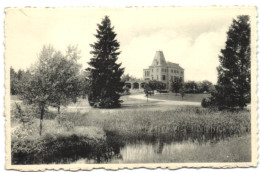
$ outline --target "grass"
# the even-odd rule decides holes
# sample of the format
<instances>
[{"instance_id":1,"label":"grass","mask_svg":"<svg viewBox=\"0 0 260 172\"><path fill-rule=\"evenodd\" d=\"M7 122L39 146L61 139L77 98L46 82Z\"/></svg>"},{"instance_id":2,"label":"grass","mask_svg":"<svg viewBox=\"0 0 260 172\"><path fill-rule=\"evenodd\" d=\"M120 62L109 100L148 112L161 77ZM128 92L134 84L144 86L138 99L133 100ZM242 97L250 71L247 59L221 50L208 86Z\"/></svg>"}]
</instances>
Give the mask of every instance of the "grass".
<instances>
[{"instance_id":1,"label":"grass","mask_svg":"<svg viewBox=\"0 0 260 172\"><path fill-rule=\"evenodd\" d=\"M138 105L132 109L119 109L115 110L93 109L89 109L85 113L86 109L80 110L76 108L71 111L69 108L67 111L63 110L63 115L64 121L61 122L64 126L73 128L78 127L95 127L105 131L112 131L117 133L124 137L132 137L141 138L145 136L155 136L168 134L175 135L181 133L185 135L194 133L211 134L224 135L231 136L236 134L239 135L250 132L250 110L238 111L239 112L217 111L196 107L183 106L173 110L155 111L151 111L136 107L143 105ZM55 122L57 119L55 112L49 112L44 117L43 125L50 125L42 132L54 133L62 127ZM36 112L33 116L39 118L39 116ZM34 123L38 123L39 119L36 118ZM17 124L17 121L13 120L11 122ZM151 107L156 104L150 103ZM79 102L81 107L83 102Z\"/></svg>"},{"instance_id":2,"label":"grass","mask_svg":"<svg viewBox=\"0 0 260 172\"><path fill-rule=\"evenodd\" d=\"M98 110L93 110L88 113L83 113L65 114L68 121L73 121L73 125L78 126L94 126L102 129L106 131L112 131L117 132L120 136L130 138L134 137L134 139L139 138L143 138L149 136L153 137L156 136L162 136L164 135L168 137L169 134L174 137L180 134L187 135L197 133L204 134L232 136L233 135L241 135L246 133L250 133L250 111L246 110L237 112L220 111L211 111L207 109L192 107L183 107L175 110L163 111L142 111L138 110L118 111L110 113L101 112Z\"/></svg>"},{"instance_id":3,"label":"grass","mask_svg":"<svg viewBox=\"0 0 260 172\"><path fill-rule=\"evenodd\" d=\"M210 94L185 94L185 97L184 95L183 100L180 94L177 94L177 97L175 93L162 93L160 94L156 94L153 96L151 96L151 98L156 99L163 100L167 100L182 101L197 102L201 102L203 98L206 98L210 96Z\"/></svg>"},{"instance_id":4,"label":"grass","mask_svg":"<svg viewBox=\"0 0 260 172\"><path fill-rule=\"evenodd\" d=\"M130 99L123 96L124 103L122 108L108 110L104 109L93 109L88 106L87 100L81 100L78 103L69 105L69 107L62 109L62 114L57 116L56 109L52 109L44 116L43 127L43 135L39 137L39 116L37 112L30 111L22 105L25 113L30 113L34 118L32 124L25 129L17 120L12 117L12 152L17 159L14 163L25 162L19 158L21 152L30 158L25 158L26 163L31 162L42 163L46 162L50 163L47 157L57 156L53 161L58 163L68 163L79 158L93 158L98 162L103 161L100 159L106 159L111 158L113 154L118 154L126 144L138 141L143 141L147 144L155 143L158 139L163 141L165 144L169 144L174 140L176 144L181 144L185 141L189 140L192 142L204 143L208 141L218 146L212 147L208 145L205 147L202 146L195 150L189 150L194 152L189 158L189 153L184 153L182 158L181 155L175 159L167 158L172 162L184 162L186 156L187 161L194 161L197 155L201 154L206 157L211 156L208 158L197 158L197 160L201 162L208 159L214 161L221 159L227 153L234 154L231 159L227 159L227 161L243 160L243 157L239 159L235 148L242 149L247 139L231 142L218 142L221 140L232 137L249 135L251 131L250 114L250 110L237 111L233 112L225 111L218 111L196 107L183 106L168 110L160 110L156 103L152 102L147 103L143 100ZM15 113L15 103L11 104L12 110L11 114ZM248 152L243 150L241 156L248 157ZM40 155L42 154L47 156L35 159L34 155ZM203 155L203 149L208 150L212 153ZM68 147L72 149L73 146L78 148L76 152L67 149ZM89 150L83 155L80 149ZM46 147L53 149L49 154ZM68 157L68 153L74 156L72 159ZM148 110L147 107L152 107L154 110ZM223 143L223 150L219 143ZM67 153L65 156L60 152ZM55 145L61 145L56 148ZM97 152L89 151L91 149ZM62 157L66 157L64 161L64 162ZM40 162L42 159L46 161ZM187 149L190 149L188 144Z\"/></svg>"}]
</instances>

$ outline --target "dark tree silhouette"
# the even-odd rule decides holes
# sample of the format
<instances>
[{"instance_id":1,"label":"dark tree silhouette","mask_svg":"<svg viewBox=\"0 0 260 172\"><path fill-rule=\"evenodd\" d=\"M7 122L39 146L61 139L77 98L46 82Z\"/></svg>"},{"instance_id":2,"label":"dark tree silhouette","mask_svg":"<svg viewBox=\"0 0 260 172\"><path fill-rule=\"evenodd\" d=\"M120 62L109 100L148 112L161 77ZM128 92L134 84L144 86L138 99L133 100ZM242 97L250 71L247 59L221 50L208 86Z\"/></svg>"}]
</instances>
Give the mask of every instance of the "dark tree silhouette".
<instances>
[{"instance_id":1,"label":"dark tree silhouette","mask_svg":"<svg viewBox=\"0 0 260 172\"><path fill-rule=\"evenodd\" d=\"M216 105L221 109L226 108L231 108L240 107L241 109L245 107L249 99L250 101L250 84L251 80L250 67L250 55L251 57L250 50L251 52L250 43L250 25L249 16L245 15L241 16L238 16L237 19L234 19L232 24L227 33L227 39L225 49L221 49L221 55L219 56L220 66L217 68L218 72L218 80L216 88L216 91L213 95L214 100Z\"/></svg>"},{"instance_id":2,"label":"dark tree silhouette","mask_svg":"<svg viewBox=\"0 0 260 172\"><path fill-rule=\"evenodd\" d=\"M111 25L109 17L105 16L100 25L98 24L97 34L94 36L98 39L96 43L89 45L94 49L89 53L94 54L89 63L90 67L86 69L89 73L89 79L88 98L90 105L94 107L107 108L112 108L119 107L121 102L120 100L120 95L123 91L124 82L121 81L121 77L125 69L120 68L121 64L116 62L120 53L118 50L120 45L116 39L116 34L113 30L115 29Z\"/></svg>"}]
</instances>

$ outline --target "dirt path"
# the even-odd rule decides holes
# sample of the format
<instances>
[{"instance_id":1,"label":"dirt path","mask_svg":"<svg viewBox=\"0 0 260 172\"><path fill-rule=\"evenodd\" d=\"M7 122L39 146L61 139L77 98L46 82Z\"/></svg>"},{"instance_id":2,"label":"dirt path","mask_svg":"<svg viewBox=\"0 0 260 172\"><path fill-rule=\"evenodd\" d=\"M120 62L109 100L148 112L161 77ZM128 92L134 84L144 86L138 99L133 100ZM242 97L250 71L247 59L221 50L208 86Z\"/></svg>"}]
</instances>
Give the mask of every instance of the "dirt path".
<instances>
[{"instance_id":1,"label":"dirt path","mask_svg":"<svg viewBox=\"0 0 260 172\"><path fill-rule=\"evenodd\" d=\"M149 101L155 101L159 104L170 105L186 105L199 106L202 104L199 102L194 102L182 101L168 100L164 100L154 99L149 97L148 100ZM144 100L148 99L144 96L146 95L138 94L140 95L129 95L129 98Z\"/></svg>"}]
</instances>

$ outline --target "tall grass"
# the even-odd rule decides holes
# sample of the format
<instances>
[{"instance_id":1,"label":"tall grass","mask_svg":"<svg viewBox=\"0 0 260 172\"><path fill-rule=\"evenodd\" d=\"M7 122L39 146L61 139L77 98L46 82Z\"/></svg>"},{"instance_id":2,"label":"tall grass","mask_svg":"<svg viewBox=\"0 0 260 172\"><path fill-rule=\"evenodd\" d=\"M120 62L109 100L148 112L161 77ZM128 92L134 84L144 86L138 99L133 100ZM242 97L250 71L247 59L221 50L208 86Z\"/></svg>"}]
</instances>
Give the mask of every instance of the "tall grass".
<instances>
[{"instance_id":1,"label":"tall grass","mask_svg":"<svg viewBox=\"0 0 260 172\"><path fill-rule=\"evenodd\" d=\"M195 107L183 107L172 110L162 111L132 110L124 110L106 111L98 109L93 109L85 113L79 112L65 112L60 115L51 113L45 117L43 124L43 136L38 135L39 120L36 114L32 124L24 130L23 125L18 125L14 130L12 136L12 159L14 164L43 163L68 163L79 158L84 158L95 159L96 162L108 161L111 157L116 156L120 153L120 150L126 143L138 141L146 141L150 143L154 141L166 142L189 140L201 143L209 141L217 142L220 139L236 135L238 136L250 133L250 111L246 110L233 112L227 111L217 111Z\"/></svg>"},{"instance_id":2,"label":"tall grass","mask_svg":"<svg viewBox=\"0 0 260 172\"><path fill-rule=\"evenodd\" d=\"M194 137L194 139L202 135L205 140L207 136L213 138L217 136L226 137L236 135L241 135L246 133L250 133L251 128L250 121L250 111L246 110L233 112L227 111L217 111L194 107L183 107L175 110L163 111L148 111L142 110L115 111L112 113L103 113L98 110L93 110L88 113L83 113L65 114L68 121L72 121L74 126L95 126L101 128L105 131L113 131L119 134L123 137L136 139L149 137L173 137L176 139L185 139L185 137Z\"/></svg>"}]
</instances>

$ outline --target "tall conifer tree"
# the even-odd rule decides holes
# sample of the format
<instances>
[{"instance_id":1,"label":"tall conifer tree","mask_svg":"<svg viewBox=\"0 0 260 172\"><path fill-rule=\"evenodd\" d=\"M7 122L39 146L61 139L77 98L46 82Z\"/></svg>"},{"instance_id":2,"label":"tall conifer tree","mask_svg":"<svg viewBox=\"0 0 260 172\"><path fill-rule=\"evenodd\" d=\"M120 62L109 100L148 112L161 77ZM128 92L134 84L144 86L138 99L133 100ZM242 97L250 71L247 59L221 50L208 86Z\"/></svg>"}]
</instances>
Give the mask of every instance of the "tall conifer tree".
<instances>
[{"instance_id":1,"label":"tall conifer tree","mask_svg":"<svg viewBox=\"0 0 260 172\"><path fill-rule=\"evenodd\" d=\"M121 81L121 77L125 69L120 68L121 64L116 62L120 53L119 50L120 43L116 39L117 34L113 31L114 29L111 24L109 17L105 16L101 23L97 25L98 27L96 36L97 40L95 43L90 45L94 50L90 52L93 56L88 64L91 66L86 69L89 73L89 81L88 99L91 106L103 108L114 108L120 106L120 93L123 92L123 87L124 83Z\"/></svg>"},{"instance_id":2,"label":"tall conifer tree","mask_svg":"<svg viewBox=\"0 0 260 172\"><path fill-rule=\"evenodd\" d=\"M238 16L237 19L234 19L232 24L227 33L227 38L226 45L225 49L221 49L221 54L219 57L220 62L220 66L217 68L218 72L218 80L216 88L216 92L213 96L215 99L215 103L221 108L233 108L238 107L243 108L250 99L250 83L251 79L250 68L250 58L251 54L250 41L250 25L249 16L243 15L245 16Z\"/></svg>"}]
</instances>

